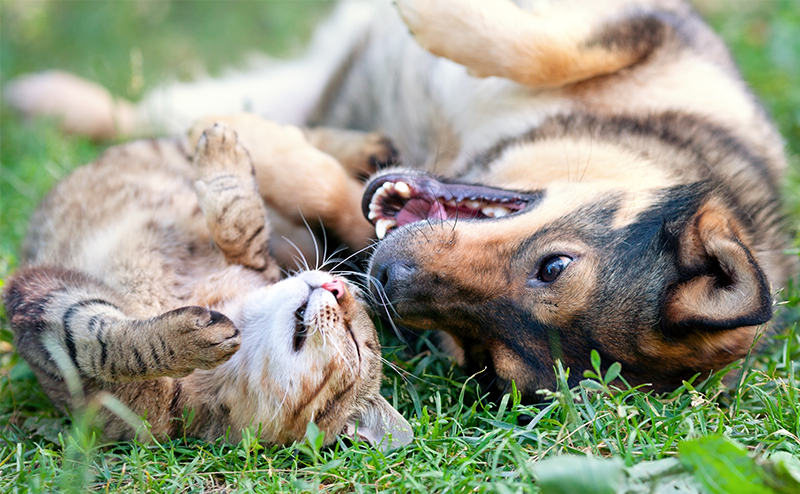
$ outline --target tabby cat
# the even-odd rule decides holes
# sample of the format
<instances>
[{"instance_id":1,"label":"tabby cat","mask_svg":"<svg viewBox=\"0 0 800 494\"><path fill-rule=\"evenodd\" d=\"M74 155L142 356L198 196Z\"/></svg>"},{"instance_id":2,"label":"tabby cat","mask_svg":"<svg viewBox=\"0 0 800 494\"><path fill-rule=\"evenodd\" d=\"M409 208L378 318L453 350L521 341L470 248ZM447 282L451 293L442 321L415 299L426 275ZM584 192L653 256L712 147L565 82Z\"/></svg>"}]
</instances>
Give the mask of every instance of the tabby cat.
<instances>
[{"instance_id":1,"label":"tabby cat","mask_svg":"<svg viewBox=\"0 0 800 494\"><path fill-rule=\"evenodd\" d=\"M302 438L311 420L325 433L326 444L344 431L387 449L412 441L409 424L379 393L381 374L380 347L376 331L358 290L340 278L321 271L306 271L279 282L280 272L268 249L269 225L250 156L230 127L218 123L202 133L191 161L191 148L183 139L139 141L111 148L95 162L75 171L52 191L33 216L23 254L25 266L8 281L4 298L19 353L27 360L50 399L62 410L75 406L65 383L65 367L56 357L59 352L79 373L87 400L107 391L148 422L155 437L241 438L242 429L253 426L265 443L288 443ZM137 433L123 420L105 411L105 435L114 440L133 438Z\"/></svg>"}]
</instances>

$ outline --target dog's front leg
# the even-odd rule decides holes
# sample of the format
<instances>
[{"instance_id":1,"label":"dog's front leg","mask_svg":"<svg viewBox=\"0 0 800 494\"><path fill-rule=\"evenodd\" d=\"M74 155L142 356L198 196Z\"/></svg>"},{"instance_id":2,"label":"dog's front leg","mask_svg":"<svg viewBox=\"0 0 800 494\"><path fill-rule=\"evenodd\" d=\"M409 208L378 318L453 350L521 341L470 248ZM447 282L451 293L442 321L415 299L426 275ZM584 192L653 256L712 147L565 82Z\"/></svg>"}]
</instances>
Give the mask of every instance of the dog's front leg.
<instances>
[{"instance_id":1,"label":"dog's front leg","mask_svg":"<svg viewBox=\"0 0 800 494\"><path fill-rule=\"evenodd\" d=\"M623 0L581 1L568 0L543 4L537 10L525 11L509 0L395 0L399 11L418 43L432 53L449 59L466 67L471 74L480 77L499 76L533 87L558 87L597 76L616 72L641 60L662 43L669 30L662 12L656 12L647 1Z\"/></svg>"}]
</instances>

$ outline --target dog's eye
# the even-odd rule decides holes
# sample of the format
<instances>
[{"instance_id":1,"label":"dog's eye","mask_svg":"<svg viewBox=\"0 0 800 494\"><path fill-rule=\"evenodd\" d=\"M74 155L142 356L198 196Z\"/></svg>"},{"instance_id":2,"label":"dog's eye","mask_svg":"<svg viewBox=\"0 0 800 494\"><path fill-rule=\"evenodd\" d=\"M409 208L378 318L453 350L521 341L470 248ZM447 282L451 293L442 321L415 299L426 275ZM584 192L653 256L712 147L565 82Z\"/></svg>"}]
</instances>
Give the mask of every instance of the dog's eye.
<instances>
[{"instance_id":1,"label":"dog's eye","mask_svg":"<svg viewBox=\"0 0 800 494\"><path fill-rule=\"evenodd\" d=\"M571 262L573 258L563 255L559 255L557 256L553 256L547 259L543 262L537 275L537 279L545 283L550 283L557 279L562 272Z\"/></svg>"}]
</instances>

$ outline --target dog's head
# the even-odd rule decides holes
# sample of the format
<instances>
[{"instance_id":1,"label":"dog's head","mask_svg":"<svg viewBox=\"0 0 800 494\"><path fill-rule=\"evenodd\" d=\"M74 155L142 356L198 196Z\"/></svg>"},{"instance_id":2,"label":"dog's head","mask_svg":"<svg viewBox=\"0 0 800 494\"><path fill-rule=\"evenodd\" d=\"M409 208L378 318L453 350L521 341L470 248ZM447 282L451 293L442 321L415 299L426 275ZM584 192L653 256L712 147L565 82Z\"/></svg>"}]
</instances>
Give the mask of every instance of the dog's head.
<instances>
[{"instance_id":1,"label":"dog's head","mask_svg":"<svg viewBox=\"0 0 800 494\"><path fill-rule=\"evenodd\" d=\"M589 366L591 349L597 349L606 365L620 361L625 378L633 384L649 383L658 391L673 389L694 375L718 369L745 355L753 341L757 326L772 318L772 302L768 282L752 253L748 230L725 195L705 182L634 191L603 184L551 184L542 190L516 191L450 182L419 172L398 170L376 177L367 187L363 207L381 239L370 263L375 295L400 325L415 329L446 330L464 350L466 361L475 371L485 367L494 372L501 387L512 381L530 399L538 389L554 387L554 361L558 358L571 369L573 384Z\"/></svg>"}]
</instances>

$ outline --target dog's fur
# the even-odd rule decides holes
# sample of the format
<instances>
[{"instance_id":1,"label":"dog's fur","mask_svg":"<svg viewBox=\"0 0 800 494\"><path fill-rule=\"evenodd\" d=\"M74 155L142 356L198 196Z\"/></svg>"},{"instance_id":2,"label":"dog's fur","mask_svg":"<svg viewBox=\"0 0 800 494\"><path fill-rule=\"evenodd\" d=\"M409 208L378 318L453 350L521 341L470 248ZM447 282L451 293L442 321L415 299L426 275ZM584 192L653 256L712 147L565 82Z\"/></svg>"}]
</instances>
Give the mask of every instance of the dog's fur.
<instances>
[{"instance_id":1,"label":"dog's fur","mask_svg":"<svg viewBox=\"0 0 800 494\"><path fill-rule=\"evenodd\" d=\"M590 350L597 349L606 365L618 360L631 384L650 383L656 391L673 388L698 373L704 375L746 355L759 328L773 317L773 296L796 271L795 260L787 256L778 188L786 164L779 135L741 79L724 45L690 7L679 0L525 1L492 0L396 0L396 7L350 2L342 5L314 44L307 61L338 60L302 71L291 65L257 77L325 77L328 87L311 86L290 105L274 105L279 96L252 98L242 84L227 86L226 99L254 102L253 109L271 118L298 123L383 132L392 139L404 166L380 171L367 186L362 209L376 222L380 235L394 228L372 253L371 268L376 294L399 324L410 328L445 330L460 361L473 370L488 368L502 389L512 381L529 398L540 388L554 386L553 367L556 358L571 368L573 383L588 366ZM153 95L136 109L123 105L126 119L142 129L165 124ZM321 207L352 226L360 212L343 202ZM182 102L201 89L177 86L157 93ZM340 43L326 43L336 31L346 35ZM226 91L223 81L215 89L206 83L203 90Z\"/></svg>"}]
</instances>

